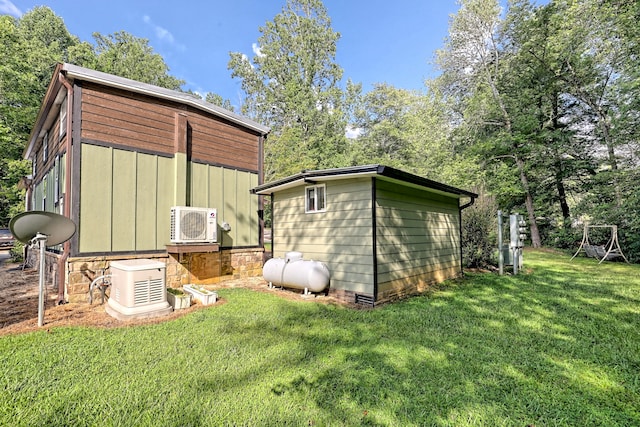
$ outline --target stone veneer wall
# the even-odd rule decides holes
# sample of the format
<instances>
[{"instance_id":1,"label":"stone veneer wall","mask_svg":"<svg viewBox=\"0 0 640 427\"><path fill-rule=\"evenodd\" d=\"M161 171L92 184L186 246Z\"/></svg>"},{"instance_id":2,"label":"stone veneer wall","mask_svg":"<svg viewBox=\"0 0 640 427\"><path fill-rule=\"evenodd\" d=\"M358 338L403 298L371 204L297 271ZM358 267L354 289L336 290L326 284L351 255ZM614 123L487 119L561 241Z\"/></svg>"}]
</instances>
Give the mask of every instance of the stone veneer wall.
<instances>
[{"instance_id":1,"label":"stone veneer wall","mask_svg":"<svg viewBox=\"0 0 640 427\"><path fill-rule=\"evenodd\" d=\"M67 262L67 298L69 302L88 302L90 284L97 277L104 274L109 274L109 266L112 261L116 261L141 258L164 262L166 266L166 287L179 287L183 285L192 283L206 285L216 284L229 280L258 276L262 275L263 256L264 250L260 247L250 249L225 249L218 252L205 253L171 254L140 254L133 256L116 256L82 257L69 258ZM94 298L99 298L99 291L94 291ZM57 256L52 254L57 260Z\"/></svg>"}]
</instances>

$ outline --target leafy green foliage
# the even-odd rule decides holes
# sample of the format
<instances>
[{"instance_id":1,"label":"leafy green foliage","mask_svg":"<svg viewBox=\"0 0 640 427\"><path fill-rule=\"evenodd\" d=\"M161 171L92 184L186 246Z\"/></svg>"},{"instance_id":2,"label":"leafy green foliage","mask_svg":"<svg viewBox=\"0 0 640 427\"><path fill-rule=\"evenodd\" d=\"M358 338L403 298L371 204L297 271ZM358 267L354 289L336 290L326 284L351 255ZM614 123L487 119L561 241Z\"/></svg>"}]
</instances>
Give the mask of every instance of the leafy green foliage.
<instances>
[{"instance_id":1,"label":"leafy green foliage","mask_svg":"<svg viewBox=\"0 0 640 427\"><path fill-rule=\"evenodd\" d=\"M462 217L462 248L463 266L471 268L481 268L497 265L497 261L495 256L497 244L497 213L498 209L493 199L486 196L481 196L473 205L463 210Z\"/></svg>"},{"instance_id":2,"label":"leafy green foliage","mask_svg":"<svg viewBox=\"0 0 640 427\"><path fill-rule=\"evenodd\" d=\"M342 76L342 69L335 63L336 45L340 35L333 31L326 9L320 0L288 0L281 13L261 27L255 54L252 60L242 53L236 52L231 53L228 67L232 72L232 76L241 79L241 84L246 96L242 112L271 127L272 131L265 145L265 175L267 180L296 173L303 169L325 168L344 165L346 145L344 130L346 125L341 109L342 92L337 85Z\"/></svg>"},{"instance_id":3,"label":"leafy green foliage","mask_svg":"<svg viewBox=\"0 0 640 427\"><path fill-rule=\"evenodd\" d=\"M6 15L0 16L0 149L3 154L0 164L0 225L6 225L10 217L22 210L24 205L24 191L19 189L17 185L20 179L29 173L29 165L20 160L56 64L60 62L66 62L173 89L179 89L184 82L168 74L168 68L161 56L153 51L146 39L139 39L125 32L120 32L107 36L94 33L95 45L80 40L69 33L63 21L49 7L42 6L33 8L19 19Z\"/></svg>"},{"instance_id":4,"label":"leafy green foliage","mask_svg":"<svg viewBox=\"0 0 640 427\"><path fill-rule=\"evenodd\" d=\"M640 330L637 302L640 298L640 268L619 263L598 264L594 259L577 258L572 261L563 253L526 251L524 275L470 274L467 279L443 284L429 294L370 310L355 310L328 304L284 300L274 294L238 289L219 290L226 303L199 310L173 321L154 325L105 329L85 328L53 328L34 333L0 338L0 362L4 369L0 382L0 417L17 426L30 425L347 425L564 426L587 425L627 426L640 424L638 371Z\"/></svg>"}]
</instances>

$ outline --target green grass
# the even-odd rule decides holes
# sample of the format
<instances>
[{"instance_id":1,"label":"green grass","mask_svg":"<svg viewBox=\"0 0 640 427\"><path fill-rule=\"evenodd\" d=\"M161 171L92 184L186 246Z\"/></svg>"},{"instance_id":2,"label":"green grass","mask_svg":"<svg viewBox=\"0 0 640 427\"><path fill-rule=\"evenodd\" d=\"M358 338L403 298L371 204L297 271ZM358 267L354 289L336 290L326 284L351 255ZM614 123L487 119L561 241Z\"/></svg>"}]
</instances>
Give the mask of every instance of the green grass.
<instances>
[{"instance_id":1,"label":"green grass","mask_svg":"<svg viewBox=\"0 0 640 427\"><path fill-rule=\"evenodd\" d=\"M371 310L356 310L310 302L291 302L270 294L234 289L218 291L227 303L192 313L175 321L149 326L115 329L65 328L0 338L0 419L11 425L129 425L168 426L211 425L338 426L345 425L416 426L431 425L480 426L621 426L640 425L640 267L614 263L598 265L593 259L574 259L557 253L527 252L525 258L526 273L515 277L473 273L464 280L447 283L430 294Z\"/></svg>"}]
</instances>

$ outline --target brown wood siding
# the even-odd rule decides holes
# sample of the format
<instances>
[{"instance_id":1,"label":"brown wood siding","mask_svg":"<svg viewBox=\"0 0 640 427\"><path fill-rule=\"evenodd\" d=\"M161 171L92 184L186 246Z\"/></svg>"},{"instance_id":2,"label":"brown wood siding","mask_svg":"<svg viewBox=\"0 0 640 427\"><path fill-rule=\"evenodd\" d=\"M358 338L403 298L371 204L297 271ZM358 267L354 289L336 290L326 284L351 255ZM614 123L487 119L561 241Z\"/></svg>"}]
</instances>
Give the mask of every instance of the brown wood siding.
<instances>
[{"instance_id":1,"label":"brown wood siding","mask_svg":"<svg viewBox=\"0 0 640 427\"><path fill-rule=\"evenodd\" d=\"M40 138L34 149L31 160L36 162L36 175L33 180L36 182L40 182L47 172L48 173L54 165L55 157L64 152L66 148L66 134L61 139L59 134L60 124L57 116L48 130L48 154L46 162L43 161L43 138ZM62 107L66 108L66 104Z\"/></svg>"},{"instance_id":2,"label":"brown wood siding","mask_svg":"<svg viewBox=\"0 0 640 427\"><path fill-rule=\"evenodd\" d=\"M85 84L82 90L82 132L81 137L85 139L129 147L134 150L150 151L171 155L174 150L174 109L151 98L141 97L121 91Z\"/></svg>"},{"instance_id":3,"label":"brown wood siding","mask_svg":"<svg viewBox=\"0 0 640 427\"><path fill-rule=\"evenodd\" d=\"M190 127L189 156L191 160L202 163L228 167L255 172L259 171L260 147L260 135L252 131L208 113L174 103L85 82L82 93L82 139L120 147L127 147L131 150L170 155L175 154L175 112L185 113Z\"/></svg>"},{"instance_id":4,"label":"brown wood siding","mask_svg":"<svg viewBox=\"0 0 640 427\"><path fill-rule=\"evenodd\" d=\"M191 128L191 160L211 164L224 165L258 173L259 165L259 143L260 136L241 128L234 124L226 123L214 116L189 108L188 115L188 121Z\"/></svg>"}]
</instances>

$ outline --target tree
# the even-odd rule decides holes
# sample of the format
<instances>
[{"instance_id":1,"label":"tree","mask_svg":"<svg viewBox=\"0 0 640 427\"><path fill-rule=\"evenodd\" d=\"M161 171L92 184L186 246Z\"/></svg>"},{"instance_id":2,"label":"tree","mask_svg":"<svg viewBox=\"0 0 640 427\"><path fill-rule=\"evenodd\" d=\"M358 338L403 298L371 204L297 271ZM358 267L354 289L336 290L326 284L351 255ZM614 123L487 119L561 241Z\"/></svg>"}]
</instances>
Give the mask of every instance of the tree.
<instances>
[{"instance_id":1,"label":"tree","mask_svg":"<svg viewBox=\"0 0 640 427\"><path fill-rule=\"evenodd\" d=\"M22 209L23 191L17 188L17 182L28 173L29 168L27 163L21 159L25 144L37 115L41 101L44 96L52 72L56 63L64 60L66 49L78 40L69 34L62 20L46 7L36 7L18 20L7 15L0 16L0 150L2 154L0 161L0 224L6 226L11 215Z\"/></svg>"},{"instance_id":2,"label":"tree","mask_svg":"<svg viewBox=\"0 0 640 427\"><path fill-rule=\"evenodd\" d=\"M169 74L169 69L161 55L154 52L147 39L136 37L124 31L120 31L106 36L99 33L93 33L93 37L96 43L93 49L95 57L91 56L85 44L74 51L75 57L78 62L81 58L86 62L76 64L93 68L97 70L142 82L152 84L174 90L179 90L185 81L175 78Z\"/></svg>"},{"instance_id":3,"label":"tree","mask_svg":"<svg viewBox=\"0 0 640 427\"><path fill-rule=\"evenodd\" d=\"M339 166L346 162L345 121L341 103L341 91L338 84L342 76L342 69L335 63L336 45L340 35L333 31L327 11L320 0L288 0L281 12L259 29L261 34L252 60L242 53L231 52L228 66L232 73L232 77L241 79L242 88L246 95L242 108L242 112L271 127L272 131L265 146L265 174L268 179L292 174L302 169Z\"/></svg>"},{"instance_id":4,"label":"tree","mask_svg":"<svg viewBox=\"0 0 640 427\"><path fill-rule=\"evenodd\" d=\"M177 90L183 82L168 74L168 68L161 56L153 52L146 39L139 39L124 32L108 36L94 34L97 45L83 42L69 33L63 21L49 7L36 7L18 19L5 15L0 16L0 149L3 154L0 164L0 224L5 225L11 213L22 209L22 191L17 188L18 181L28 173L29 168L21 157L56 64L60 62L68 62Z\"/></svg>"},{"instance_id":5,"label":"tree","mask_svg":"<svg viewBox=\"0 0 640 427\"><path fill-rule=\"evenodd\" d=\"M439 85L461 104L465 125L475 129L483 134L485 141L493 146L484 153L490 153L488 160L500 161L511 160L515 165L526 207L531 234L532 246L537 247L541 246L533 195L530 187L527 160L528 151L526 133L517 128L517 109L524 104L513 105L514 92L502 83L513 64L512 58L505 49L505 41L501 32L500 8L496 0L462 0L460 9L450 23L449 35L442 50L437 52L437 58L443 74Z\"/></svg>"}]
</instances>

